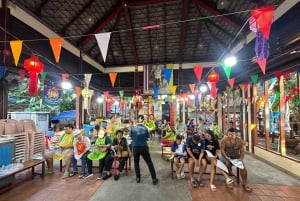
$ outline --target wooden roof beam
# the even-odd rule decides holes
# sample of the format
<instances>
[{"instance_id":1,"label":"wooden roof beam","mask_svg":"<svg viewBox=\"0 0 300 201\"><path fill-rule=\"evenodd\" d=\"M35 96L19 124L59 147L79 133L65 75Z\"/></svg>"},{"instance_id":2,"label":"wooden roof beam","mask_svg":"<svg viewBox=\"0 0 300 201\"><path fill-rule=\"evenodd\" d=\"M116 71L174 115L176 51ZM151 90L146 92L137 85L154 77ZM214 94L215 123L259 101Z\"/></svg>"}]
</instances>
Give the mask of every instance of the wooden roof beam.
<instances>
[{"instance_id":1,"label":"wooden roof beam","mask_svg":"<svg viewBox=\"0 0 300 201\"><path fill-rule=\"evenodd\" d=\"M211 7L206 3L202 0L193 0L194 2L198 7L198 8L202 8L209 12L211 14L215 16L219 16L217 17L221 19L221 20L237 30L240 30L241 28L242 27L227 17L223 15L218 11Z\"/></svg>"},{"instance_id":2,"label":"wooden roof beam","mask_svg":"<svg viewBox=\"0 0 300 201\"><path fill-rule=\"evenodd\" d=\"M179 58L179 63L182 63L183 56L183 52L185 43L186 29L186 24L188 23L184 22L182 23L181 24L180 42L179 50L178 54ZM184 0L183 3L182 20L183 21L185 21L188 15L189 1L190 0Z\"/></svg>"}]
</instances>

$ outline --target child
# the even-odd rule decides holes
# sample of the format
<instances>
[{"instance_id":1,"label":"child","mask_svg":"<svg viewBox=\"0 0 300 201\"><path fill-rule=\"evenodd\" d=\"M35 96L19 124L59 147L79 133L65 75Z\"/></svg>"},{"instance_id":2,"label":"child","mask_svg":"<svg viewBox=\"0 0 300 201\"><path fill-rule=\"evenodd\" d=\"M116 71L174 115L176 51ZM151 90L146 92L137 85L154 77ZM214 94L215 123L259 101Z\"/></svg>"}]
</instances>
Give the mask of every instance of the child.
<instances>
[{"instance_id":1,"label":"child","mask_svg":"<svg viewBox=\"0 0 300 201\"><path fill-rule=\"evenodd\" d=\"M177 168L176 175L178 179L185 178L185 174L183 169L184 167L185 161L187 158L187 153L186 146L182 141L182 137L181 135L177 135L176 137L176 141L173 144L171 150L173 154L172 156L173 156L174 163Z\"/></svg>"},{"instance_id":2,"label":"child","mask_svg":"<svg viewBox=\"0 0 300 201\"><path fill-rule=\"evenodd\" d=\"M92 176L93 176L92 171L92 161L86 157L90 153L91 145L89 137L83 136L84 132L83 128L82 130L76 130L74 133L74 137L75 139L73 144L74 150L74 158L77 160L81 159L82 168L81 170L81 174L79 174L79 178L88 178ZM77 170L77 164L73 163L73 171L76 172ZM85 168L87 165L88 173L89 174L85 175Z\"/></svg>"}]
</instances>

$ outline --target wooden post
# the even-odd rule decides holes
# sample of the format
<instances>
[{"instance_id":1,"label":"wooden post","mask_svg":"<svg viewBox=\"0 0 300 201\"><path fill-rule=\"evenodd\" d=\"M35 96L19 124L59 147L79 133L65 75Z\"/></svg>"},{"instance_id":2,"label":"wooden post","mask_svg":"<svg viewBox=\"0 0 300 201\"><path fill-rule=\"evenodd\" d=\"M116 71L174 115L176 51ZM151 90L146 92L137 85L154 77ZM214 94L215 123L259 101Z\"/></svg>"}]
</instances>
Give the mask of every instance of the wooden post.
<instances>
[{"instance_id":1,"label":"wooden post","mask_svg":"<svg viewBox=\"0 0 300 201\"><path fill-rule=\"evenodd\" d=\"M265 94L264 98L265 120L265 147L268 151L270 148L270 114L269 116L270 112L269 95L268 96L269 82L267 79L264 84L264 94Z\"/></svg>"},{"instance_id":2,"label":"wooden post","mask_svg":"<svg viewBox=\"0 0 300 201\"><path fill-rule=\"evenodd\" d=\"M284 98L285 100L284 93L284 78L282 74L280 77L279 83L280 99L280 108L279 106L280 114L280 136L279 140L280 146L280 153L284 156L286 156L286 147L285 130L285 107Z\"/></svg>"}]
</instances>

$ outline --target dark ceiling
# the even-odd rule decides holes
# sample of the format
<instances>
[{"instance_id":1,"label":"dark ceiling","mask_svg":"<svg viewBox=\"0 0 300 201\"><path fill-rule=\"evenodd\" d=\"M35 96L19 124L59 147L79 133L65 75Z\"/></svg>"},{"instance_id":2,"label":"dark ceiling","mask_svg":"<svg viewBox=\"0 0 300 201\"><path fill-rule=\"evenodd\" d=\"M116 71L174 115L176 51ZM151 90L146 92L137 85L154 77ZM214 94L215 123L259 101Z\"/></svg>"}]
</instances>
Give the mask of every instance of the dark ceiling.
<instances>
[{"instance_id":1,"label":"dark ceiling","mask_svg":"<svg viewBox=\"0 0 300 201\"><path fill-rule=\"evenodd\" d=\"M300 53L290 54L293 50L300 50L300 1L292 0L226 0L230 3L222 9L220 0L13 0L8 3L11 13L10 38L24 40L24 45L19 65L22 66L22 61L33 52L38 53L45 64L48 79L58 80L62 72L71 74L74 79L75 84L79 85L84 73L93 73L91 87L100 91L107 90L112 91L125 90L126 95L133 94L136 88L143 88L143 74L140 70L136 78L134 72L135 67L147 64L166 64L171 63L175 66L182 66L183 71L174 70L174 85L178 85L179 90L187 90L188 83L196 83L197 81L192 68L193 64L204 64L205 68L202 78L205 81L208 71L222 60L229 52L234 53L238 56L238 65L232 69L231 77L236 79L235 83L249 82L251 74L258 73L262 79L261 68L251 60L255 56L254 47L254 40L249 39L251 35L248 24L250 10L262 5L275 5L276 9L270 37L270 55L267 66L266 76L276 69L292 68L300 64ZM60 62L56 65L48 40L40 40L58 36L65 37ZM94 33L112 32L106 61L104 63ZM221 91L228 85L224 71L217 65L216 70L221 74L221 79L217 86ZM119 72L114 89L109 80L108 72ZM161 25L158 29L143 30L142 27L151 25ZM27 19L22 15L23 11L31 17ZM81 52L82 57L77 53ZM44 32L49 29L48 33Z\"/></svg>"}]
</instances>

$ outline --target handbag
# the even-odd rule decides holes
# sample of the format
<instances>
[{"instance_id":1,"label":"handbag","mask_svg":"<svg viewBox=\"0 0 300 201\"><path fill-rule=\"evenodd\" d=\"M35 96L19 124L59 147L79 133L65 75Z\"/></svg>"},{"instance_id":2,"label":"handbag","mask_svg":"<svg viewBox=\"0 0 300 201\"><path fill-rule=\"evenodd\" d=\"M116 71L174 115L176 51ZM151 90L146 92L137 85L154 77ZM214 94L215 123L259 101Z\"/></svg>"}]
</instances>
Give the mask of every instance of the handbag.
<instances>
[{"instance_id":1,"label":"handbag","mask_svg":"<svg viewBox=\"0 0 300 201\"><path fill-rule=\"evenodd\" d=\"M123 150L125 151L119 151L118 150L117 155L120 159L120 157L129 157L129 153L128 150Z\"/></svg>"}]
</instances>

